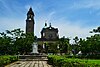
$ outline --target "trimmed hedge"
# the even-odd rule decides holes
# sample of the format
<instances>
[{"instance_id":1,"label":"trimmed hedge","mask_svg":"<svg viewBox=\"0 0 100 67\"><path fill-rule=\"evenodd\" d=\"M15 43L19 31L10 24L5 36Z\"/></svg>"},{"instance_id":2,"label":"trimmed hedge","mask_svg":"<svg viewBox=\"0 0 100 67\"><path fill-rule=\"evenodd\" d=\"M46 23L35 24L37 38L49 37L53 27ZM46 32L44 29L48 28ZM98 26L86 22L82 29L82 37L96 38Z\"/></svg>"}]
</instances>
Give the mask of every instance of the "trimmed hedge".
<instances>
[{"instance_id":1,"label":"trimmed hedge","mask_svg":"<svg viewBox=\"0 0 100 67\"><path fill-rule=\"evenodd\" d=\"M79 59L72 58L68 58L60 56L55 55L52 55L48 56L48 64L51 64L55 67L100 67L100 64L91 62L91 61Z\"/></svg>"},{"instance_id":2,"label":"trimmed hedge","mask_svg":"<svg viewBox=\"0 0 100 67\"><path fill-rule=\"evenodd\" d=\"M4 67L4 65L11 63L18 60L18 57L16 56L4 55L6 56L0 56L0 66L3 67Z\"/></svg>"},{"instance_id":3,"label":"trimmed hedge","mask_svg":"<svg viewBox=\"0 0 100 67\"><path fill-rule=\"evenodd\" d=\"M68 55L65 57L69 58L73 58L74 56L74 58L85 59L100 59L100 55L82 55L80 56L76 55L72 56Z\"/></svg>"}]
</instances>

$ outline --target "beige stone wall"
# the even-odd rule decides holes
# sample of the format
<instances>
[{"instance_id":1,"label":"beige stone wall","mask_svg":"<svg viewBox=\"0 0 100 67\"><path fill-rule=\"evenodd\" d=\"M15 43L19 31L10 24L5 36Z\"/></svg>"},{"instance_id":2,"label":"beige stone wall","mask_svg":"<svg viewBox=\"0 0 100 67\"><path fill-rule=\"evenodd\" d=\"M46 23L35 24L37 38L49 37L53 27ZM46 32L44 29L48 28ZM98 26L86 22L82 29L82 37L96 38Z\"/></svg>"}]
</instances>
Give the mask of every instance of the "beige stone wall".
<instances>
[{"instance_id":1,"label":"beige stone wall","mask_svg":"<svg viewBox=\"0 0 100 67\"><path fill-rule=\"evenodd\" d=\"M47 31L43 33L44 38L49 39L57 39L58 35L55 31Z\"/></svg>"}]
</instances>

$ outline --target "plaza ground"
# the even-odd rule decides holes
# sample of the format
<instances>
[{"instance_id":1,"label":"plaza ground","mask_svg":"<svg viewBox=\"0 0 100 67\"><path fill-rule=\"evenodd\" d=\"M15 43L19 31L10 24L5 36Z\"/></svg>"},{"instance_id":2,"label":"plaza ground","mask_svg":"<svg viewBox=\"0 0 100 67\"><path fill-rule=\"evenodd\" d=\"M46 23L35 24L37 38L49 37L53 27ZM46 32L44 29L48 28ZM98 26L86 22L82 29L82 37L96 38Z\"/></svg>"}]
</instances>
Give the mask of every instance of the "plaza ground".
<instances>
[{"instance_id":1,"label":"plaza ground","mask_svg":"<svg viewBox=\"0 0 100 67\"><path fill-rule=\"evenodd\" d=\"M51 65L47 64L47 61L37 60L19 60L21 61L17 61L8 65L4 66L7 67L53 67Z\"/></svg>"}]
</instances>

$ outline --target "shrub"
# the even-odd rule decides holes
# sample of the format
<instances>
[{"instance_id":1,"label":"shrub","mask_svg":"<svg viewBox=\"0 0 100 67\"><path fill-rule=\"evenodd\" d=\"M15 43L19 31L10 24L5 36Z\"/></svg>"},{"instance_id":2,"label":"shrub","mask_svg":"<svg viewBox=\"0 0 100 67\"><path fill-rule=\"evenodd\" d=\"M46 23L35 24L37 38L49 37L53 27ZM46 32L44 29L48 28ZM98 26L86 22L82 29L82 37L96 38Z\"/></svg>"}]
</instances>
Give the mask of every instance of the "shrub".
<instances>
[{"instance_id":1,"label":"shrub","mask_svg":"<svg viewBox=\"0 0 100 67\"><path fill-rule=\"evenodd\" d=\"M7 64L18 60L18 57L17 56L13 56L7 55L5 56L0 56L0 66L2 67Z\"/></svg>"}]
</instances>

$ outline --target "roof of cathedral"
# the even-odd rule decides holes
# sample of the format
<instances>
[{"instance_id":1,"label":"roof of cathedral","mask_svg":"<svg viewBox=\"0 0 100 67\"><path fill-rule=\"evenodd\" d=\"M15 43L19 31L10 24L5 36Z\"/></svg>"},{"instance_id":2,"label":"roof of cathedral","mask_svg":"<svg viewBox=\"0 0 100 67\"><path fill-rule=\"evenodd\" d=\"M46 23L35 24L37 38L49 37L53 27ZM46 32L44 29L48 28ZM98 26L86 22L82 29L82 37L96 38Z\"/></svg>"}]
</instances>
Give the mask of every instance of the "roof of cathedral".
<instances>
[{"instance_id":1,"label":"roof of cathedral","mask_svg":"<svg viewBox=\"0 0 100 67\"><path fill-rule=\"evenodd\" d=\"M41 33L42 33L48 30L49 31L54 31L58 32L58 28L55 28L51 26L51 22L49 27L46 27L46 26L42 29Z\"/></svg>"},{"instance_id":2,"label":"roof of cathedral","mask_svg":"<svg viewBox=\"0 0 100 67\"><path fill-rule=\"evenodd\" d=\"M34 15L34 11L33 13L31 6L27 14L27 15L30 14Z\"/></svg>"}]
</instances>

